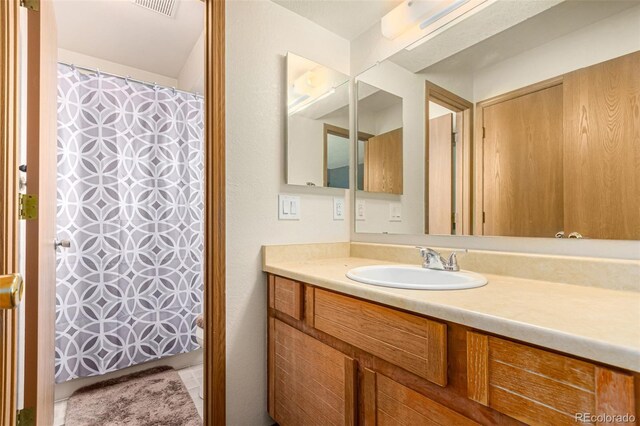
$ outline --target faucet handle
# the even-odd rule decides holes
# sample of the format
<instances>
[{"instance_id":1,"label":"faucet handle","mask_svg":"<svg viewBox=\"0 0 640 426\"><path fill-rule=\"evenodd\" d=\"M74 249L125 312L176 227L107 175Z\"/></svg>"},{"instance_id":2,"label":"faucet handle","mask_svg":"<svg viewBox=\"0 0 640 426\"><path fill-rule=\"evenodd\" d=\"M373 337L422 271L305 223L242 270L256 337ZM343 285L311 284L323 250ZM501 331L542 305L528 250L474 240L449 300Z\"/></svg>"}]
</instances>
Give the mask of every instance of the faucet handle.
<instances>
[{"instance_id":1,"label":"faucet handle","mask_svg":"<svg viewBox=\"0 0 640 426\"><path fill-rule=\"evenodd\" d=\"M457 254L464 254L468 252L468 250L466 249L462 249L458 250L452 250L450 255L448 261L449 270L454 271L459 271L460 269L457 260Z\"/></svg>"}]
</instances>

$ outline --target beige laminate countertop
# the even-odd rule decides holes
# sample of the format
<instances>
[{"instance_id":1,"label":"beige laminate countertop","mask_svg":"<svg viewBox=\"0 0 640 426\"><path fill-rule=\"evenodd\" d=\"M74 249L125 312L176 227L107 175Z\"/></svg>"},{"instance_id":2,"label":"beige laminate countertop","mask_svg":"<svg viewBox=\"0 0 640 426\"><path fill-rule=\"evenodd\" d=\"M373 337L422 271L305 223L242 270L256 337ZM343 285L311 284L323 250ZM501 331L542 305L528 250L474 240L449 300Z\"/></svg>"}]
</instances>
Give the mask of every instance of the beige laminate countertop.
<instances>
[{"instance_id":1,"label":"beige laminate countertop","mask_svg":"<svg viewBox=\"0 0 640 426\"><path fill-rule=\"evenodd\" d=\"M299 261L265 262L264 271L339 292L478 329L640 373L640 293L486 274L488 282L486 286L474 289L437 291L396 289L362 284L348 279L345 275L349 269L362 266L395 263L379 260L351 257Z\"/></svg>"}]
</instances>

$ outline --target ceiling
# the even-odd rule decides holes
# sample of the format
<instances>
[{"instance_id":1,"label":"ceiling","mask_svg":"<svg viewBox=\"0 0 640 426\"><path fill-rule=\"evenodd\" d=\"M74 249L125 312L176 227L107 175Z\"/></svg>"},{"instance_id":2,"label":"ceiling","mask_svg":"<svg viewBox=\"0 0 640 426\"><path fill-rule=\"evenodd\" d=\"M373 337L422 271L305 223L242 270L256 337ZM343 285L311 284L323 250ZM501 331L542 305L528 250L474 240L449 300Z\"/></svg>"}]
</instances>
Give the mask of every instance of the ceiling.
<instances>
[{"instance_id":1,"label":"ceiling","mask_svg":"<svg viewBox=\"0 0 640 426\"><path fill-rule=\"evenodd\" d=\"M54 0L58 32L58 47L173 78L177 77L194 45L203 31L204 23L204 3L200 0L178 0L177 9L173 19L135 5L131 0Z\"/></svg>"},{"instance_id":2,"label":"ceiling","mask_svg":"<svg viewBox=\"0 0 640 426\"><path fill-rule=\"evenodd\" d=\"M272 0L276 3L312 21L347 40L353 40L375 24L385 15L402 2L402 0Z\"/></svg>"}]
</instances>

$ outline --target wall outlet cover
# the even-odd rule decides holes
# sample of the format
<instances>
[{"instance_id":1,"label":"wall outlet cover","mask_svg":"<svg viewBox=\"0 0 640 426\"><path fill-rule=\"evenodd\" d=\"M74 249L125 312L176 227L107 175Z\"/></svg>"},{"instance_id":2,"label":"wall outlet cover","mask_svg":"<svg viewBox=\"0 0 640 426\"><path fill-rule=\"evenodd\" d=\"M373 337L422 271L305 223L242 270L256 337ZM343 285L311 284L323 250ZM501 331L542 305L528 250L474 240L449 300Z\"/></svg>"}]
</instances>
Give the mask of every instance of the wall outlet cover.
<instances>
[{"instance_id":1,"label":"wall outlet cover","mask_svg":"<svg viewBox=\"0 0 640 426\"><path fill-rule=\"evenodd\" d=\"M402 220L402 207L401 203L390 203L389 206L389 221L392 222L401 222Z\"/></svg>"},{"instance_id":2,"label":"wall outlet cover","mask_svg":"<svg viewBox=\"0 0 640 426\"><path fill-rule=\"evenodd\" d=\"M300 220L300 212L301 210L300 197L291 195L283 194L278 194L278 216L279 220Z\"/></svg>"},{"instance_id":3,"label":"wall outlet cover","mask_svg":"<svg viewBox=\"0 0 640 426\"><path fill-rule=\"evenodd\" d=\"M334 197L333 200L333 220L344 220L345 218L345 201L344 197Z\"/></svg>"},{"instance_id":4,"label":"wall outlet cover","mask_svg":"<svg viewBox=\"0 0 640 426\"><path fill-rule=\"evenodd\" d=\"M364 221L366 218L366 204L365 200L359 199L360 200L356 200L356 220L360 221Z\"/></svg>"}]
</instances>

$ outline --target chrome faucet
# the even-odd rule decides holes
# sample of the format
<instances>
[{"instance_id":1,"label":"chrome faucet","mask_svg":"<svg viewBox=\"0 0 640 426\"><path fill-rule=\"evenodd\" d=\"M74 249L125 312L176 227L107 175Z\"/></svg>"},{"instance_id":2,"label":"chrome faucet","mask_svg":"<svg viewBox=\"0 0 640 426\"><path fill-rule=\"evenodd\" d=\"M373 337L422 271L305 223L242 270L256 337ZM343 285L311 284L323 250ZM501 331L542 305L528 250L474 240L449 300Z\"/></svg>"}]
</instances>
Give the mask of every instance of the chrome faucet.
<instances>
[{"instance_id":1,"label":"chrome faucet","mask_svg":"<svg viewBox=\"0 0 640 426\"><path fill-rule=\"evenodd\" d=\"M442 257L440 253L430 248L422 247L415 247L420 250L420 254L423 259L422 267L427 269L449 271L455 272L460 270L457 260L457 253L462 252L466 253L468 250L453 251L447 260Z\"/></svg>"}]
</instances>

